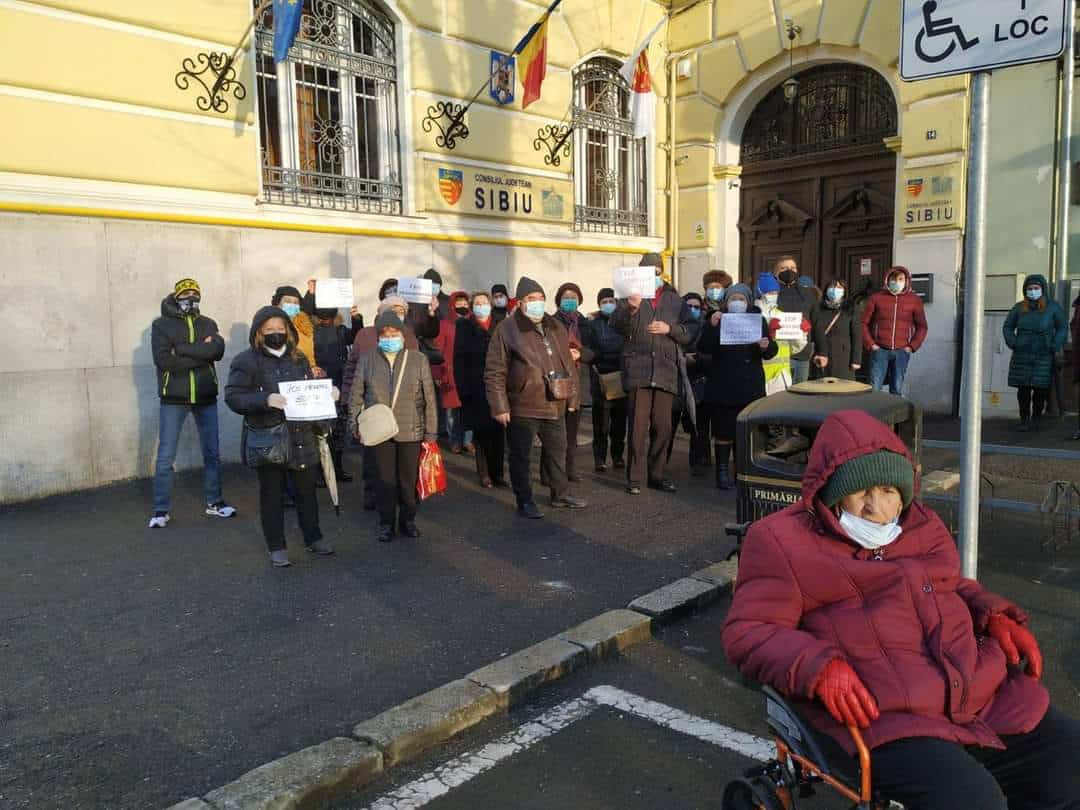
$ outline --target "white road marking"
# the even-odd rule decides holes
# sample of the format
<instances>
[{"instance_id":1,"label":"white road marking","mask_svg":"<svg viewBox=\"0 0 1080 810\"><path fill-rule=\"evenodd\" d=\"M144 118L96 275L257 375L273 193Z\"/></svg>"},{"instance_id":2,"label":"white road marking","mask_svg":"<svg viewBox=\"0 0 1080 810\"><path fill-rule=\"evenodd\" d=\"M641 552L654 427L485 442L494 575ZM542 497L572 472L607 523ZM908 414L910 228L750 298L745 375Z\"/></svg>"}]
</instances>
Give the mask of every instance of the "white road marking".
<instances>
[{"instance_id":1,"label":"white road marking","mask_svg":"<svg viewBox=\"0 0 1080 810\"><path fill-rule=\"evenodd\" d=\"M366 810L415 810L494 767L503 760L525 751L537 743L604 707L615 709L758 761L765 761L773 757L775 750L771 741L731 728L607 685L591 688L581 697L564 702L476 751L450 760L437 768L384 795L369 806Z\"/></svg>"}]
</instances>

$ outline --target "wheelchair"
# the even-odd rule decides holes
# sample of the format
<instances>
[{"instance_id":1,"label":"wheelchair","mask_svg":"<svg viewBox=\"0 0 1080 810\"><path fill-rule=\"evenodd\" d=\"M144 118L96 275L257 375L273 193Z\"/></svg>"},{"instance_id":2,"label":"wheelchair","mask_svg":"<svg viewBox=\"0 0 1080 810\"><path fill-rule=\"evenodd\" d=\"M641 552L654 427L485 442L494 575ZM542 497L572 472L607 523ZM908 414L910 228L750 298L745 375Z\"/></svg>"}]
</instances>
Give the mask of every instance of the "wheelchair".
<instances>
[{"instance_id":1,"label":"wheelchair","mask_svg":"<svg viewBox=\"0 0 1080 810\"><path fill-rule=\"evenodd\" d=\"M871 788L871 760L869 751L858 729L853 727L848 728L858 753L858 768L856 772L848 772L837 763L830 762L818 741L817 735L792 706L775 690L763 685L767 712L766 721L774 736L776 751L775 759L749 770L743 776L728 783L723 793L722 810L798 810L798 799L807 799L815 794L815 785L826 784L852 803L852 810L904 810L903 805L874 797Z\"/></svg>"}]
</instances>

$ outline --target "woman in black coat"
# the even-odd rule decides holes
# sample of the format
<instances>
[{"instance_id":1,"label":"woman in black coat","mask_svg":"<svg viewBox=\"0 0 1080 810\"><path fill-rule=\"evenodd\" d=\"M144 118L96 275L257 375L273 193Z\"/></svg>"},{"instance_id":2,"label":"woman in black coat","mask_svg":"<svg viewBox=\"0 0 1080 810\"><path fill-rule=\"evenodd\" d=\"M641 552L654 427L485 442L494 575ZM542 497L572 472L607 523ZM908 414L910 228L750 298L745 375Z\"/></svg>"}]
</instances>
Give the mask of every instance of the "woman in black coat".
<instances>
[{"instance_id":1,"label":"woman in black coat","mask_svg":"<svg viewBox=\"0 0 1080 810\"><path fill-rule=\"evenodd\" d=\"M769 323L752 304L752 292L746 284L736 284L729 287L721 311L714 312L702 332L699 344L699 351L710 356L705 387L705 402L710 411L715 456L716 484L719 489L728 490L732 488L729 466L731 450L735 440L736 420L739 412L752 402L765 396L765 379L762 361L774 358L778 351L778 344L769 337ZM760 339L752 343L732 345L721 344L721 321L727 314L758 313L762 322Z\"/></svg>"},{"instance_id":2,"label":"woman in black coat","mask_svg":"<svg viewBox=\"0 0 1080 810\"><path fill-rule=\"evenodd\" d=\"M484 379L485 362L492 333L498 324L493 318L490 296L484 292L475 292L470 301L471 315L457 322L453 358L456 388L460 399L465 429L474 431L475 459L481 486L487 488L507 486L504 475L506 429L492 418L488 404Z\"/></svg>"},{"instance_id":3,"label":"woman in black coat","mask_svg":"<svg viewBox=\"0 0 1080 810\"><path fill-rule=\"evenodd\" d=\"M842 280L830 281L821 300L811 312L811 334L814 347L811 369L813 378L834 377L852 381L862 364L861 313L849 298L847 286Z\"/></svg>"},{"instance_id":4,"label":"woman in black coat","mask_svg":"<svg viewBox=\"0 0 1080 810\"><path fill-rule=\"evenodd\" d=\"M285 398L278 390L278 383L310 379L312 375L308 360L297 350L298 334L287 314L278 307L269 306L259 309L253 320L249 336L250 348L236 356L232 362L225 394L228 407L245 418L244 441L245 455L249 428L268 428L284 423ZM287 464L257 467L260 490L260 516L265 539L272 563L276 567L290 566L284 534L284 498L286 476L291 477L295 488L295 503L307 550L320 555L333 554L332 546L321 538L316 493L316 478L320 463L317 431L323 423L287 422Z\"/></svg>"}]
</instances>

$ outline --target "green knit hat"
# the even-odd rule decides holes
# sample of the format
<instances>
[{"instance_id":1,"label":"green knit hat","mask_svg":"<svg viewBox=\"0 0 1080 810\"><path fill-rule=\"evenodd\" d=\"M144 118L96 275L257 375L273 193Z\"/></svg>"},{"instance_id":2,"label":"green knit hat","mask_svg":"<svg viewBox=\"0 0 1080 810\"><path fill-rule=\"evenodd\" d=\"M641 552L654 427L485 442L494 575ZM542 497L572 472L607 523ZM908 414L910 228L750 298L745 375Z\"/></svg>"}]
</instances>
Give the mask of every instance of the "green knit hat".
<instances>
[{"instance_id":1,"label":"green knit hat","mask_svg":"<svg viewBox=\"0 0 1080 810\"><path fill-rule=\"evenodd\" d=\"M851 459L837 468L819 494L823 503L831 508L847 495L875 486L893 485L900 491L905 509L912 502L914 495L914 472L911 462L900 454L886 450L882 450Z\"/></svg>"}]
</instances>

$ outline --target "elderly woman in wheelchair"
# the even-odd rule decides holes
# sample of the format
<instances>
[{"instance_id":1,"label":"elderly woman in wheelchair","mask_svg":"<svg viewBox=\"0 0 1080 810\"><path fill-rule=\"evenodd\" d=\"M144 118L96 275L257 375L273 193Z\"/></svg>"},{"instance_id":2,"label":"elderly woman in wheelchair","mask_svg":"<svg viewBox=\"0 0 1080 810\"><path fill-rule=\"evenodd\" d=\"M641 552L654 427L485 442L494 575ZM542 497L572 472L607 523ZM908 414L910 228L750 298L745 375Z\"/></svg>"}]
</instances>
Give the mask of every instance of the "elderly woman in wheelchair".
<instances>
[{"instance_id":1,"label":"elderly woman in wheelchair","mask_svg":"<svg viewBox=\"0 0 1080 810\"><path fill-rule=\"evenodd\" d=\"M768 687L770 722L780 741L778 760L761 771L757 784L777 787L770 798L745 785L732 786L730 807L784 808L794 806L792 771L802 785L821 776L863 807L885 807L893 801L910 810L1018 810L1080 810L1080 723L1053 707L1041 682L1042 656L1021 608L960 575L959 557L951 535L936 514L915 500L917 478L904 444L886 426L859 410L833 413L819 431L803 478L801 502L753 524L742 548L737 586L722 638L727 655L742 673Z\"/></svg>"}]
</instances>

